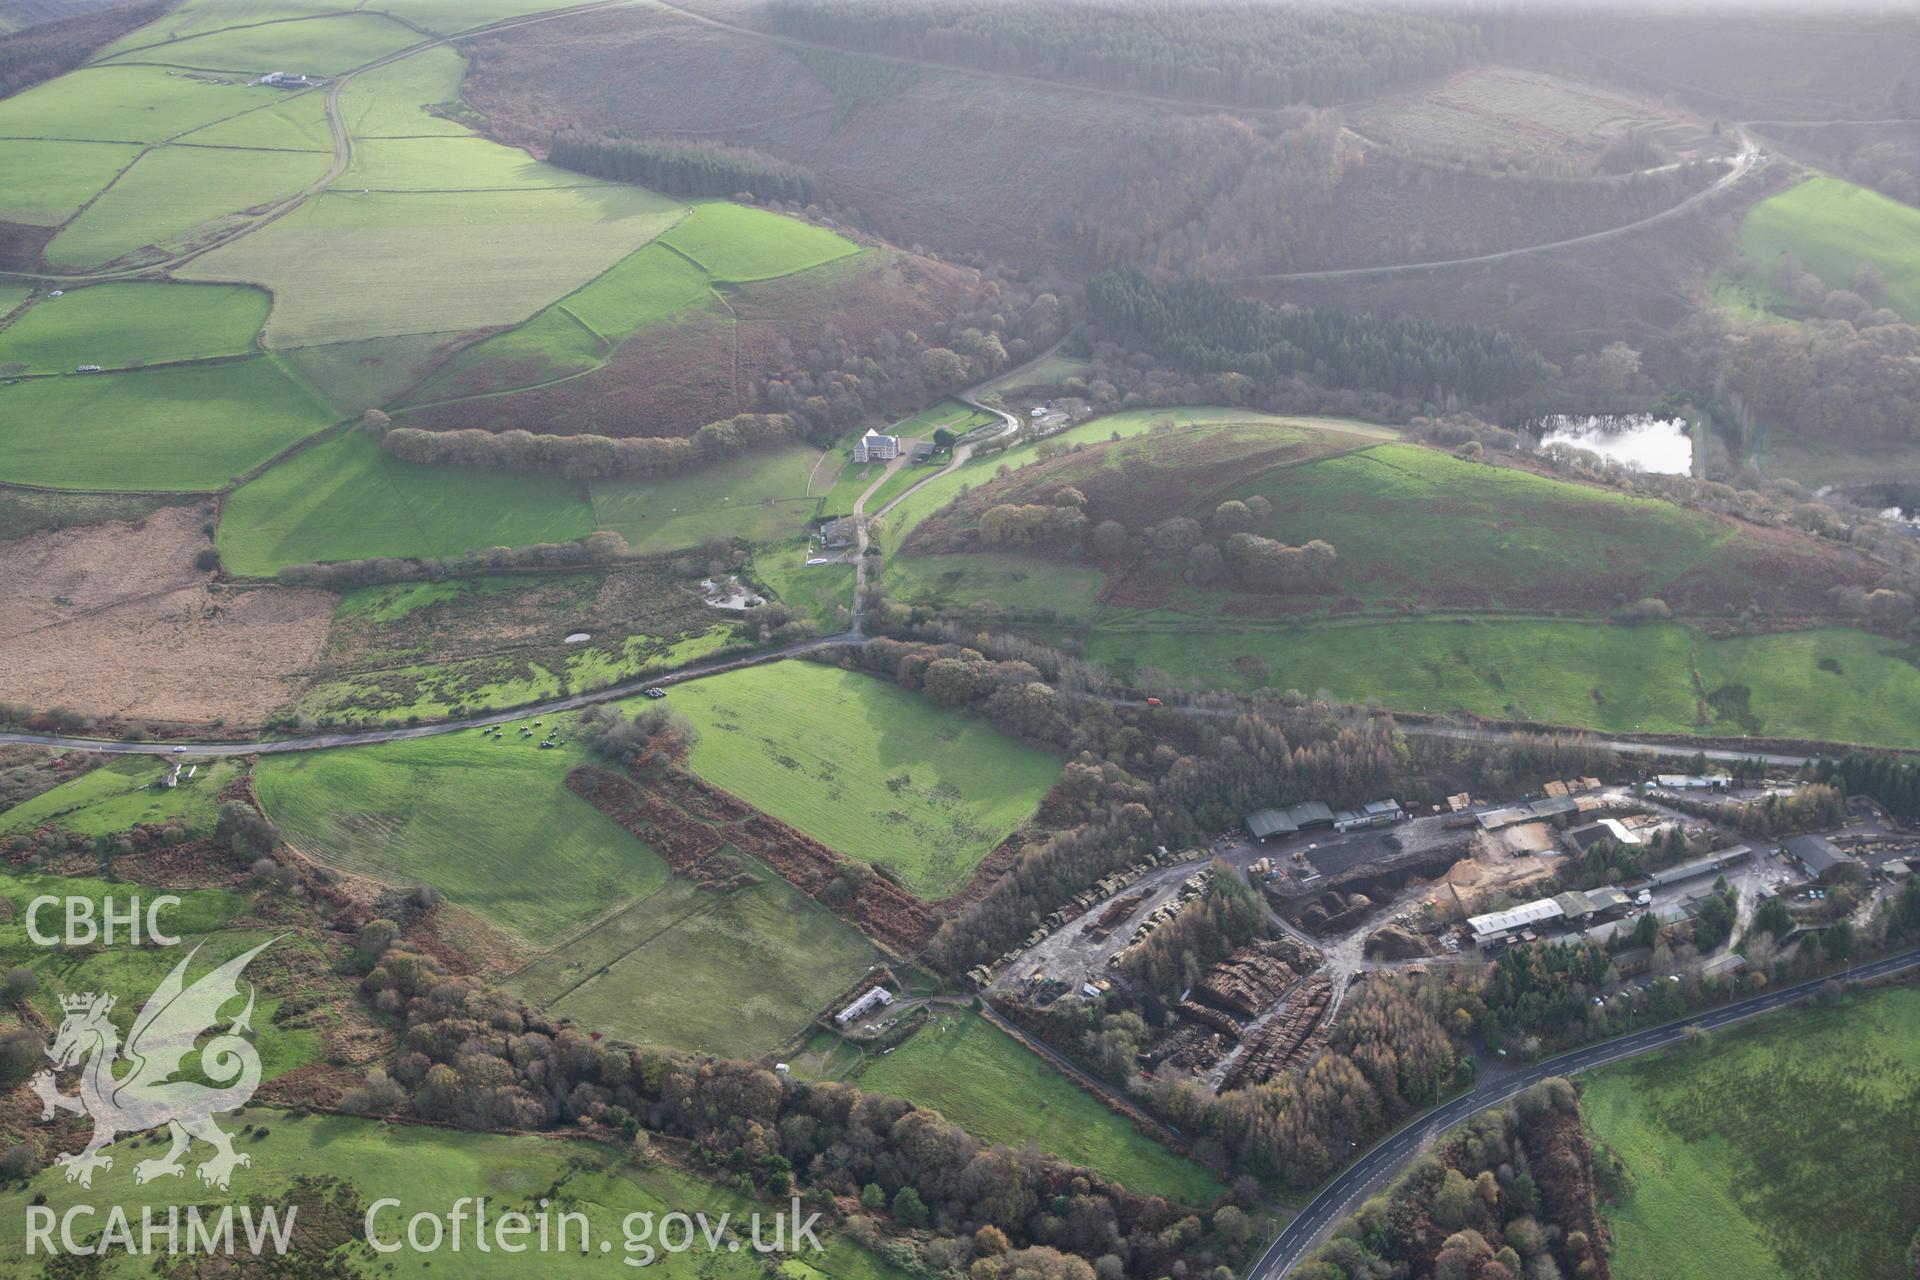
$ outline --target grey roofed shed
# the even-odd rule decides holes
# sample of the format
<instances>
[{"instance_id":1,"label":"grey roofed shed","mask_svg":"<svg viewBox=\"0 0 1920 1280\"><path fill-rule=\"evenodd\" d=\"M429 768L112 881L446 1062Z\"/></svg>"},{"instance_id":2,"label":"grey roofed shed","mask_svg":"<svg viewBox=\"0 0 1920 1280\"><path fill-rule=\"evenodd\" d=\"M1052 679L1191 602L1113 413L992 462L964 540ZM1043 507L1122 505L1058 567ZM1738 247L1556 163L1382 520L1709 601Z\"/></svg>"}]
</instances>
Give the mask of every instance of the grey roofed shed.
<instances>
[{"instance_id":1,"label":"grey roofed shed","mask_svg":"<svg viewBox=\"0 0 1920 1280\"><path fill-rule=\"evenodd\" d=\"M1276 809L1264 809L1247 815L1245 822L1252 835L1257 839L1263 840L1271 836L1295 834L1299 827L1290 820L1286 813Z\"/></svg>"},{"instance_id":2,"label":"grey roofed shed","mask_svg":"<svg viewBox=\"0 0 1920 1280\"><path fill-rule=\"evenodd\" d=\"M1785 842L1786 852L1802 864L1809 874L1818 877L1837 867L1849 864L1854 860L1842 852L1826 837L1815 835L1803 835L1790 838Z\"/></svg>"},{"instance_id":3,"label":"grey roofed shed","mask_svg":"<svg viewBox=\"0 0 1920 1280\"><path fill-rule=\"evenodd\" d=\"M1325 802L1317 800L1307 800L1291 806L1286 811L1286 817L1297 828L1304 828L1311 825L1332 823L1334 819L1333 811Z\"/></svg>"}]
</instances>

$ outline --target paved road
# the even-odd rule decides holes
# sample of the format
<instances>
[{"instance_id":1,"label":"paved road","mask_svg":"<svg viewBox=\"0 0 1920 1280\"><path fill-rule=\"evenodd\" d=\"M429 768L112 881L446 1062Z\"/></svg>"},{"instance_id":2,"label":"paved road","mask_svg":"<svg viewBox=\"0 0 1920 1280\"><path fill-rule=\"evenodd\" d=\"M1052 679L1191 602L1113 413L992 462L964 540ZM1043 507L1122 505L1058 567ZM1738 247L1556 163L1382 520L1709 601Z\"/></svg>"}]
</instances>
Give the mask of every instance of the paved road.
<instances>
[{"instance_id":1,"label":"paved road","mask_svg":"<svg viewBox=\"0 0 1920 1280\"><path fill-rule=\"evenodd\" d=\"M697 664L552 701L450 721L363 731L339 731L291 737L208 743L105 740L80 736L0 731L0 745L25 745L97 751L112 754L189 754L219 756L279 753L429 737L487 725L502 724L629 697L647 687L680 683L743 667L775 661L823 648L862 645L867 638L860 630L849 630L743 656ZM1727 763L1750 760L1788 767L1804 766L1811 757L1639 742L1623 739L1595 739L1595 744L1627 755L1662 756L1703 754L1708 760ZM1540 732L1412 723L1399 724L1402 734L1498 743L1537 737ZM1201 715L1238 716L1244 709L1176 706L1167 709ZM1145 707L1143 700L1107 696L1101 700L1117 706Z\"/></svg>"},{"instance_id":2,"label":"paved road","mask_svg":"<svg viewBox=\"0 0 1920 1280\"><path fill-rule=\"evenodd\" d=\"M1436 1136L1481 1111L1500 1104L1547 1077L1571 1075L1680 1043L1688 1026L1717 1029L1814 995L1831 977L1786 987L1617 1039L1579 1049L1542 1062L1468 1093L1413 1121L1371 1149L1331 1183L1275 1239L1249 1273L1249 1280L1279 1280L1301 1261L1353 1206L1383 1185ZM1852 969L1851 976L1862 979L1882 976L1920 965L1920 947Z\"/></svg>"},{"instance_id":3,"label":"paved road","mask_svg":"<svg viewBox=\"0 0 1920 1280\"><path fill-rule=\"evenodd\" d=\"M852 632L843 632L732 658L687 666L677 670L535 705L445 722L360 731L342 731L285 738L211 743L125 742L72 736L9 732L0 734L0 745L30 745L88 750L112 754L191 754L201 756L233 756L283 753L432 737L482 726L508 723L627 697L651 686L665 686L790 657L821 648L859 644L863 638Z\"/></svg>"}]
</instances>

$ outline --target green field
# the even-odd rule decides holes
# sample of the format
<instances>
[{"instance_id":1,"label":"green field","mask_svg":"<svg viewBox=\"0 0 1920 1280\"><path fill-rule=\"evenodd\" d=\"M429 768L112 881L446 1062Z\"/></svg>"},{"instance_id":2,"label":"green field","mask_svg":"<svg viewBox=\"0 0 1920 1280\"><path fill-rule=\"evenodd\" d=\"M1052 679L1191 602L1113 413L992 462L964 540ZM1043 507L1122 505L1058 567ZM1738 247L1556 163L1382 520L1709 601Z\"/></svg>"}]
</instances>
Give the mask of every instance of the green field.
<instances>
[{"instance_id":1,"label":"green field","mask_svg":"<svg viewBox=\"0 0 1920 1280\"><path fill-rule=\"evenodd\" d=\"M705 1212L713 1223L731 1214L730 1232L744 1243L749 1213L772 1214L773 1207L682 1172L661 1160L631 1162L596 1144L380 1123L352 1117L292 1114L255 1105L220 1119L253 1163L235 1174L231 1200L285 1206L293 1179L323 1175L350 1181L357 1204L337 1228L349 1242L330 1260L296 1252L277 1265L311 1275L338 1265L358 1274L472 1277L476 1280L516 1280L527 1275L603 1277L646 1255L626 1252L627 1231L639 1229L634 1214L646 1214L649 1225L670 1214ZM557 1235L561 1212L585 1214L590 1247L519 1254L475 1249L470 1219L461 1251L375 1253L362 1242L365 1212L379 1199L399 1200L374 1220L379 1239L404 1243L408 1217L420 1211L443 1217L463 1197L485 1196L490 1223L511 1210L536 1215L543 1199L553 1202L548 1219ZM29 1202L48 1204L57 1215L77 1204L102 1206L93 1220L104 1224L106 1205L123 1207L138 1232L143 1206L153 1205L157 1223L193 1188L193 1200L209 1208L223 1201L191 1179L162 1178L138 1186L133 1166L157 1147L140 1154L125 1140L110 1150L117 1158L111 1171L97 1172L91 1191L66 1182L57 1167L0 1191L0 1211L21 1222ZM806 1250L783 1265L812 1280L905 1280L900 1273L843 1237L820 1231L825 1253ZM692 1280L765 1280L768 1261L743 1248L656 1255L644 1274ZM92 1274L115 1277L152 1274L151 1264L111 1249ZM45 1276L44 1259L24 1259L15 1253L0 1262L0 1275ZM198 1164L207 1149L197 1146L187 1161ZM245 1239L236 1214L235 1235Z\"/></svg>"},{"instance_id":2,"label":"green field","mask_svg":"<svg viewBox=\"0 0 1920 1280\"><path fill-rule=\"evenodd\" d=\"M186 278L254 281L270 287L277 301L266 334L272 346L294 346L398 334L442 332L518 323L610 267L680 217L682 203L624 184L532 190L386 193L342 187L308 202L292 214L189 263L179 273Z\"/></svg>"},{"instance_id":3,"label":"green field","mask_svg":"<svg viewBox=\"0 0 1920 1280\"><path fill-rule=\"evenodd\" d=\"M117 910L125 911L128 898L137 896L150 903L158 891L120 881L0 871L0 899L8 910L0 926L0 966L32 968L41 981L30 1001L52 1027L62 1020L61 995L83 991L110 992L120 997L110 1017L123 1034L129 1029L146 998L195 945L201 950L189 973L189 981L236 954L275 937L276 931L233 924L249 905L245 894L213 889L170 890L180 904L160 907L157 922L164 931L181 939L180 948L130 945L117 933L114 946L47 947L33 941L27 931L27 913L36 897L87 898L95 903L94 920L103 919L106 899L111 897ZM310 941L285 936L249 965L249 976L266 984L257 997L252 1024L261 1032L254 1042L260 1052L263 1078L269 1079L311 1062L320 1048L320 1034L310 1027L277 1025L273 1018L292 982L273 980L296 964L305 970L330 964ZM61 934L65 924L59 903L41 910L35 922L42 933Z\"/></svg>"},{"instance_id":4,"label":"green field","mask_svg":"<svg viewBox=\"0 0 1920 1280\"><path fill-rule=\"evenodd\" d=\"M511 388L521 388L601 367L611 347L647 326L663 323L702 308L719 308L707 275L686 258L656 244L646 245L572 294L517 327L484 340L461 352L410 398L418 405Z\"/></svg>"},{"instance_id":5,"label":"green field","mask_svg":"<svg viewBox=\"0 0 1920 1280\"><path fill-rule=\"evenodd\" d=\"M161 68L128 66L80 69L0 101L0 135L17 138L49 138L117 142L159 142L257 107L272 105L284 99L284 91L248 85L242 77L197 77Z\"/></svg>"},{"instance_id":6,"label":"green field","mask_svg":"<svg viewBox=\"0 0 1920 1280\"><path fill-rule=\"evenodd\" d=\"M523 151L478 137L435 136L416 138L375 138L358 142L352 162L339 183L339 187L410 192L607 186L612 184L538 161Z\"/></svg>"},{"instance_id":7,"label":"green field","mask_svg":"<svg viewBox=\"0 0 1920 1280\"><path fill-rule=\"evenodd\" d=\"M113 54L107 64L133 62L257 75L274 70L297 70L310 74L335 76L422 40L418 33L386 17L370 13L311 18L297 21L247 24L238 22L223 29Z\"/></svg>"},{"instance_id":8,"label":"green field","mask_svg":"<svg viewBox=\"0 0 1920 1280\"><path fill-rule=\"evenodd\" d=\"M1920 674L1912 651L1867 633L1835 628L1713 640L1674 622L1628 626L1576 621L1492 618L1200 628L1174 615L1144 615L1097 624L1088 655L1145 686L1159 683L1141 670L1152 667L1173 685L1248 691L1264 687L1313 694L1323 690L1344 701L1375 700L1387 709L1432 714L1456 713L1607 730L1812 739L1893 747L1920 746ZM1690 672L1697 667L1707 698L1704 723Z\"/></svg>"},{"instance_id":9,"label":"green field","mask_svg":"<svg viewBox=\"0 0 1920 1280\"><path fill-rule=\"evenodd\" d=\"M659 856L565 787L565 775L588 758L577 744L544 751L510 726L500 740L469 731L418 740L264 757L255 773L260 804L301 852L324 863L396 885L432 884L456 905L490 922L537 951L552 946L567 932L662 886L669 873Z\"/></svg>"},{"instance_id":10,"label":"green field","mask_svg":"<svg viewBox=\"0 0 1920 1280\"><path fill-rule=\"evenodd\" d=\"M99 52L98 56L105 57L244 24L282 21L338 12L344 7L336 0L185 0L159 19L131 31Z\"/></svg>"},{"instance_id":11,"label":"green field","mask_svg":"<svg viewBox=\"0 0 1920 1280\"><path fill-rule=\"evenodd\" d=\"M752 864L760 883L720 894L676 876L617 917L540 959L513 979L511 987L552 1014L638 1042L666 1044L733 1057L748 1057L780 1047L882 957L860 934L765 867Z\"/></svg>"},{"instance_id":12,"label":"green field","mask_svg":"<svg viewBox=\"0 0 1920 1280\"><path fill-rule=\"evenodd\" d=\"M740 670L676 687L672 703L701 730L690 759L692 770L738 797L853 858L891 864L911 891L930 899L961 889L984 857L1032 814L1060 771L1059 759L1016 743L982 721L938 710L924 699L876 678L800 660Z\"/></svg>"},{"instance_id":13,"label":"green field","mask_svg":"<svg viewBox=\"0 0 1920 1280\"><path fill-rule=\"evenodd\" d=\"M860 252L859 246L831 231L794 218L717 200L696 206L694 213L661 238L661 242L689 256L717 279L730 282L758 281L789 275Z\"/></svg>"},{"instance_id":14,"label":"green field","mask_svg":"<svg viewBox=\"0 0 1920 1280\"><path fill-rule=\"evenodd\" d=\"M1089 616L1105 583L1105 572L1090 564L992 552L963 554L898 556L887 560L883 578L894 599L941 608L989 609L1043 608L1071 616Z\"/></svg>"},{"instance_id":15,"label":"green field","mask_svg":"<svg viewBox=\"0 0 1920 1280\"><path fill-rule=\"evenodd\" d=\"M179 141L185 145L321 152L331 154L332 137L325 113L325 91L309 90L285 97L281 102L264 106L193 132Z\"/></svg>"},{"instance_id":16,"label":"green field","mask_svg":"<svg viewBox=\"0 0 1920 1280\"><path fill-rule=\"evenodd\" d=\"M133 145L14 139L0 139L0 171L8 175L5 184L0 186L0 220L43 226L56 226L68 219L79 207L94 196L141 153Z\"/></svg>"},{"instance_id":17,"label":"green field","mask_svg":"<svg viewBox=\"0 0 1920 1280\"><path fill-rule=\"evenodd\" d=\"M385 406L421 380L425 369L439 357L440 349L460 335L424 333L300 347L284 352L282 358L314 387L322 391L342 417L357 415L368 408Z\"/></svg>"},{"instance_id":18,"label":"green field","mask_svg":"<svg viewBox=\"0 0 1920 1280\"><path fill-rule=\"evenodd\" d=\"M686 311L713 303L710 279L694 262L656 243L643 248L563 301L564 307L602 338L617 342L648 326L665 322Z\"/></svg>"},{"instance_id":19,"label":"green field","mask_svg":"<svg viewBox=\"0 0 1920 1280\"><path fill-rule=\"evenodd\" d=\"M330 158L313 152L255 151L179 146L150 150L119 181L49 243L43 254L55 266L78 267L106 263L150 245L165 248L187 243L217 230L240 211L282 200L322 176Z\"/></svg>"},{"instance_id":20,"label":"green field","mask_svg":"<svg viewBox=\"0 0 1920 1280\"><path fill-rule=\"evenodd\" d=\"M255 338L268 313L269 299L263 292L242 286L188 286L157 282L116 282L68 291L60 299L43 298L0 333L0 370L16 365L37 373L66 372L85 362L113 368L249 353L255 349Z\"/></svg>"},{"instance_id":21,"label":"green field","mask_svg":"<svg viewBox=\"0 0 1920 1280\"><path fill-rule=\"evenodd\" d=\"M1613 1273L1636 1280L1789 1280L1845 1280L1905 1274L1905 1250L1920 1217L1920 1165L1911 1156L1920 1143L1920 989L1909 986L1853 996L1837 1008L1797 1008L1715 1034L1705 1051L1672 1050L1603 1071L1588 1080L1581 1105L1594 1136L1624 1162L1633 1186L1622 1204L1602 1206L1614 1233Z\"/></svg>"},{"instance_id":22,"label":"green field","mask_svg":"<svg viewBox=\"0 0 1920 1280\"><path fill-rule=\"evenodd\" d=\"M156 757L122 756L0 814L0 833L30 832L45 824L83 835L98 836L126 831L137 825L179 822L192 837L211 835L217 816L219 793L235 776L239 766L227 760L208 761L189 756L184 759L194 775L171 789L160 782L175 766Z\"/></svg>"},{"instance_id":23,"label":"green field","mask_svg":"<svg viewBox=\"0 0 1920 1280\"><path fill-rule=\"evenodd\" d=\"M428 113L424 108L456 100L466 71L466 60L451 46L440 46L355 77L342 91L340 105L343 122L355 138L439 136L466 137L472 132L461 123Z\"/></svg>"},{"instance_id":24,"label":"green field","mask_svg":"<svg viewBox=\"0 0 1920 1280\"><path fill-rule=\"evenodd\" d=\"M40 378L0 388L0 480L59 488L102 490L213 490L334 420L331 410L290 377L273 356L215 365Z\"/></svg>"},{"instance_id":25,"label":"green field","mask_svg":"<svg viewBox=\"0 0 1920 1280\"><path fill-rule=\"evenodd\" d=\"M382 556L453 556L467 550L579 539L594 531L593 516L575 480L486 470L428 467L395 460L371 436L353 430L305 450L237 490L225 503L218 538L223 560L236 574L269 575L283 565Z\"/></svg>"},{"instance_id":26,"label":"green field","mask_svg":"<svg viewBox=\"0 0 1920 1280\"><path fill-rule=\"evenodd\" d=\"M851 562L807 565L809 543L804 539L781 544L761 544L754 549L749 567L750 577L781 602L831 631L843 630L850 620L855 570Z\"/></svg>"},{"instance_id":27,"label":"green field","mask_svg":"<svg viewBox=\"0 0 1920 1280\"><path fill-rule=\"evenodd\" d=\"M927 409L895 424L888 429L889 433L916 439L929 439L937 429L944 428L952 431L958 436L980 427L991 425L1000 421L998 414L976 409L958 400L949 398L940 401Z\"/></svg>"},{"instance_id":28,"label":"green field","mask_svg":"<svg viewBox=\"0 0 1920 1280\"><path fill-rule=\"evenodd\" d=\"M669 230L518 328L494 336L461 353L410 398L415 406L531 386L600 368L613 348L640 331L709 309L723 312L714 292L714 283L788 275L859 250L839 236L791 218L738 205L710 201L693 207ZM590 180L529 161L519 152L517 163L501 162L497 182L516 181L515 174L543 173L582 183ZM696 262L689 246L706 256Z\"/></svg>"},{"instance_id":29,"label":"green field","mask_svg":"<svg viewBox=\"0 0 1920 1280\"><path fill-rule=\"evenodd\" d=\"M820 454L817 449L797 443L749 451L724 462L657 479L593 482L592 506L600 527L623 534L634 551L657 552L696 546L707 541L736 537L756 542L783 540L799 534L818 504L807 496L809 478Z\"/></svg>"},{"instance_id":30,"label":"green field","mask_svg":"<svg viewBox=\"0 0 1920 1280\"><path fill-rule=\"evenodd\" d=\"M974 1135L1018 1149L1028 1145L1111 1176L1138 1195L1158 1195L1205 1207L1225 1190L1207 1170L1159 1145L979 1015L943 1011L898 1049L872 1060L857 1080L864 1090L895 1095L938 1111Z\"/></svg>"},{"instance_id":31,"label":"green field","mask_svg":"<svg viewBox=\"0 0 1920 1280\"><path fill-rule=\"evenodd\" d=\"M1741 254L1764 266L1772 266L1782 253L1791 252L1831 289L1853 289L1853 277L1862 263L1872 263L1884 280L1881 294L1868 300L1896 311L1908 321L1920 321L1920 210L1837 178L1815 176L1754 206L1742 225L1738 241Z\"/></svg>"}]
</instances>

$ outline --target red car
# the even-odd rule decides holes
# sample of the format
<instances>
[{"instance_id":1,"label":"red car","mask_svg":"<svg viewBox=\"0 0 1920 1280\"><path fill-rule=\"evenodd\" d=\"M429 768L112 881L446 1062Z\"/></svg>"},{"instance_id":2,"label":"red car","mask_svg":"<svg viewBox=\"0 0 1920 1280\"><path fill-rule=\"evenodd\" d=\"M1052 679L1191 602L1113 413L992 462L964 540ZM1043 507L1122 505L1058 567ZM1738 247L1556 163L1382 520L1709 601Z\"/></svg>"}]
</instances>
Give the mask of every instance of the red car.
<instances>
[{"instance_id":1,"label":"red car","mask_svg":"<svg viewBox=\"0 0 1920 1280\"><path fill-rule=\"evenodd\" d=\"M1157 708L1163 705L1161 699L1154 697L1148 697L1144 703L1149 707Z\"/></svg>"}]
</instances>

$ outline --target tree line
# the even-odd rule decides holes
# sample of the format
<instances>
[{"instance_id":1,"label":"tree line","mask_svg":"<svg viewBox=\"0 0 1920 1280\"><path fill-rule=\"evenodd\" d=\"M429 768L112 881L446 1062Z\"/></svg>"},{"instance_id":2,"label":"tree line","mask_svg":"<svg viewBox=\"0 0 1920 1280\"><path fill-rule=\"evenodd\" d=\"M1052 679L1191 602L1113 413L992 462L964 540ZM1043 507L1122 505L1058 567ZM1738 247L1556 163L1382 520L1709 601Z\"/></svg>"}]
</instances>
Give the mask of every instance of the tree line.
<instances>
[{"instance_id":1,"label":"tree line","mask_svg":"<svg viewBox=\"0 0 1920 1280\"><path fill-rule=\"evenodd\" d=\"M762 201L810 203L823 197L818 180L809 170L755 149L716 142L647 137L631 138L570 129L553 134L547 160L557 166L603 178L645 186L672 195L730 197L744 192Z\"/></svg>"},{"instance_id":2,"label":"tree line","mask_svg":"<svg viewBox=\"0 0 1920 1280\"><path fill-rule=\"evenodd\" d=\"M1044 5L1006 5L983 0L775 0L770 9L775 31L856 50L1054 77L1207 101L1262 106L1338 102L1441 76L1479 59L1485 52L1478 26L1458 18L1350 5L1280 6L1229 0L1184 5L1160 0L1072 0Z\"/></svg>"},{"instance_id":3,"label":"tree line","mask_svg":"<svg viewBox=\"0 0 1920 1280\"><path fill-rule=\"evenodd\" d=\"M354 560L306 563L281 567L275 577L284 585L337 590L378 583L431 580L468 574L605 564L627 556L629 548L623 536L613 531L599 531L574 541L481 549L446 558L374 557Z\"/></svg>"},{"instance_id":4,"label":"tree line","mask_svg":"<svg viewBox=\"0 0 1920 1280\"><path fill-rule=\"evenodd\" d=\"M1303 373L1324 384L1440 403L1456 397L1477 404L1520 395L1542 381L1553 367L1519 339L1495 329L1401 316L1386 318L1322 309L1279 309L1202 281L1153 279L1134 269L1120 268L1096 276L1087 284L1086 301L1093 319L1114 334L1146 343L1155 354L1194 374L1238 373L1259 383Z\"/></svg>"},{"instance_id":5,"label":"tree line","mask_svg":"<svg viewBox=\"0 0 1920 1280\"><path fill-rule=\"evenodd\" d=\"M617 438L591 434L561 435L512 430L497 433L475 428L445 431L404 428L380 429L382 450L401 460L422 465L478 468L533 473L552 473L579 479L664 475L726 460L744 451L792 440L796 423L788 414L741 414L700 427L691 437L643 437Z\"/></svg>"}]
</instances>

